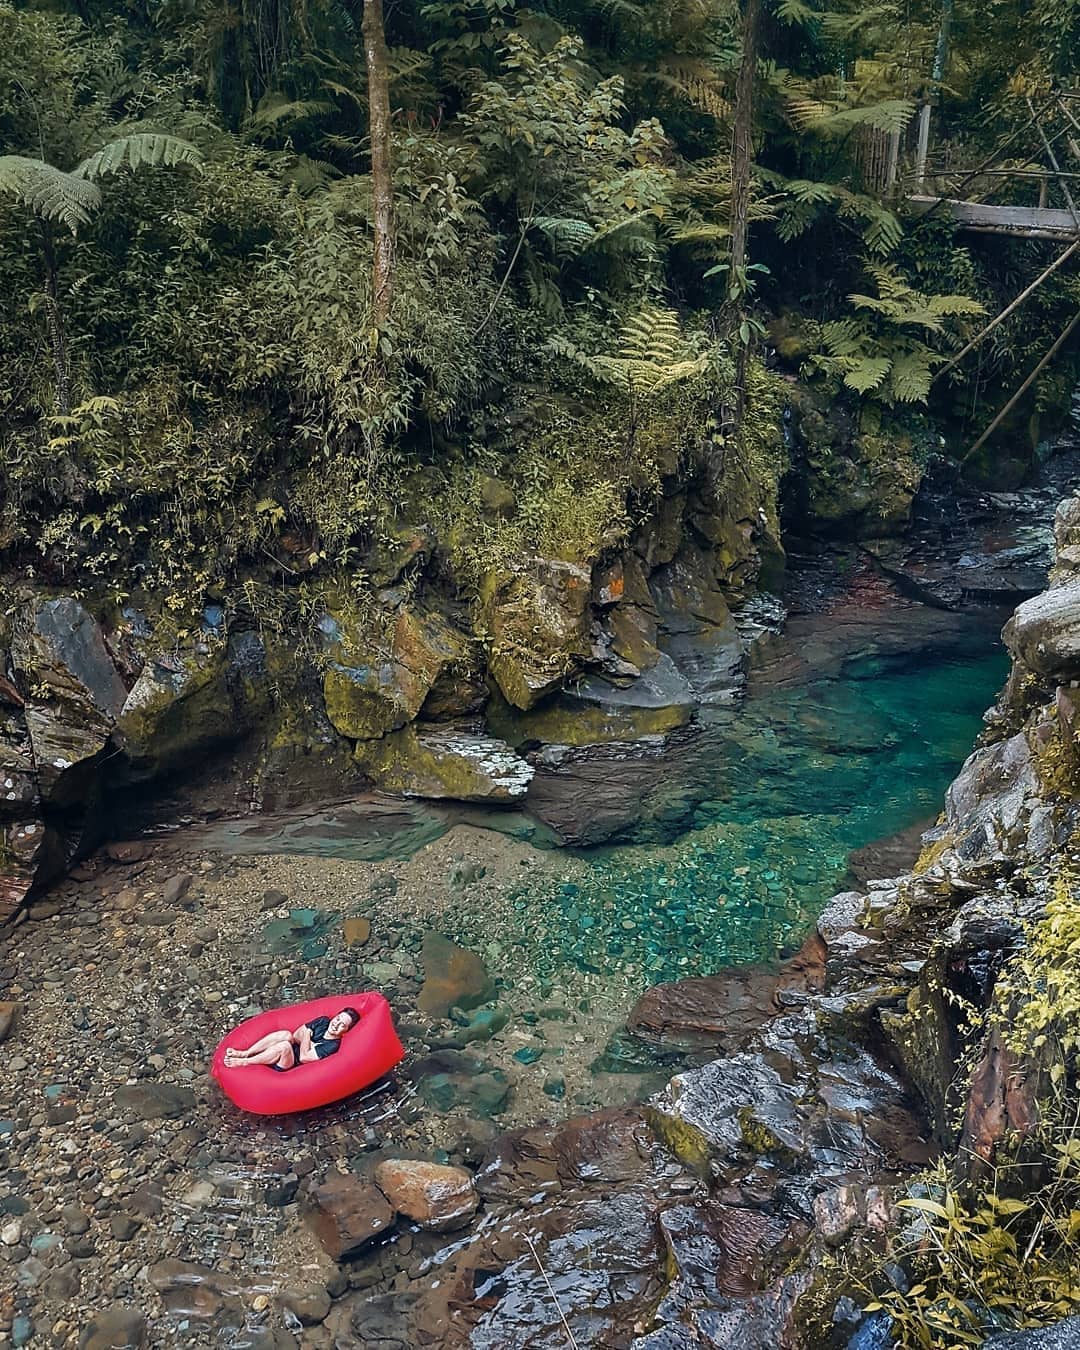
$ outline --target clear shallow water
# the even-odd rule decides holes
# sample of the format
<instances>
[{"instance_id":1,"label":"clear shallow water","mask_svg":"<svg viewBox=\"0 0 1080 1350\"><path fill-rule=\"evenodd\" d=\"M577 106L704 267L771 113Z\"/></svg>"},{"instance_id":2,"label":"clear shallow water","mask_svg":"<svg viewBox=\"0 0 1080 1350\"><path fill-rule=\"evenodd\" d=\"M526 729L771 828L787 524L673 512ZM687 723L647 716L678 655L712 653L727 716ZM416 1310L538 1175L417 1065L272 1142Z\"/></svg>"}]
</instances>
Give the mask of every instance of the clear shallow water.
<instances>
[{"instance_id":1,"label":"clear shallow water","mask_svg":"<svg viewBox=\"0 0 1080 1350\"><path fill-rule=\"evenodd\" d=\"M675 819L686 829L673 843L651 843L659 828L655 816L641 822L643 841L592 851L572 874L538 888L535 878L512 893L500 932L493 938L492 915L457 914L457 936L487 954L529 969L554 988L567 968L649 984L755 960L770 960L801 942L827 898L844 883L851 851L937 816L945 790L981 728L981 717L1003 680L1008 665L1002 649L983 645L978 654L865 660L848 664L841 675L792 689L773 689L750 700L738 713L718 716L686 746L684 758L670 762L669 807L661 828L669 836Z\"/></svg>"}]
</instances>

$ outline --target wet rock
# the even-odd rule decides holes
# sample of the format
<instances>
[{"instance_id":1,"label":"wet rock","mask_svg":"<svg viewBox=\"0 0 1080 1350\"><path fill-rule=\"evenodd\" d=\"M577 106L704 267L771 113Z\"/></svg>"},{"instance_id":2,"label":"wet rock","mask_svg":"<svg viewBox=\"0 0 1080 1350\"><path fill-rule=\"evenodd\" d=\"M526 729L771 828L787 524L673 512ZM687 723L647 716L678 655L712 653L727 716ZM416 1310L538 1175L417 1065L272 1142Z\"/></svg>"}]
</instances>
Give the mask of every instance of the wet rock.
<instances>
[{"instance_id":1,"label":"wet rock","mask_svg":"<svg viewBox=\"0 0 1080 1350\"><path fill-rule=\"evenodd\" d=\"M440 934L429 931L424 938L421 953L425 976L417 1001L419 1010L431 1017L445 1017L451 1007L456 1006L467 1010L487 1001L493 993L493 986L481 959L473 953L451 942Z\"/></svg>"},{"instance_id":2,"label":"wet rock","mask_svg":"<svg viewBox=\"0 0 1080 1350\"><path fill-rule=\"evenodd\" d=\"M333 1172L310 1193L305 1218L327 1253L335 1260L345 1260L356 1254L394 1222L394 1212L383 1193L373 1182L357 1175Z\"/></svg>"},{"instance_id":3,"label":"wet rock","mask_svg":"<svg viewBox=\"0 0 1080 1350\"><path fill-rule=\"evenodd\" d=\"M816 1224L825 1242L831 1246L839 1246L847 1239L861 1219L864 1197L858 1188L851 1186L840 1186L821 1193L814 1198L813 1207Z\"/></svg>"},{"instance_id":4,"label":"wet rock","mask_svg":"<svg viewBox=\"0 0 1080 1350\"><path fill-rule=\"evenodd\" d=\"M167 1258L152 1265L147 1272L148 1283L159 1294L166 1309L172 1313L205 1321L213 1320L225 1309L236 1311L244 1292L242 1283L232 1276L198 1264L173 1258Z\"/></svg>"},{"instance_id":5,"label":"wet rock","mask_svg":"<svg viewBox=\"0 0 1080 1350\"><path fill-rule=\"evenodd\" d=\"M424 1161L404 1160L384 1160L375 1168L375 1180L393 1207L425 1228L440 1232L450 1231L465 1224L478 1207L479 1199L470 1173L463 1168L444 1166Z\"/></svg>"},{"instance_id":6,"label":"wet rock","mask_svg":"<svg viewBox=\"0 0 1080 1350\"><path fill-rule=\"evenodd\" d=\"M1073 580L1050 588L1020 605L1005 626L1002 636L1011 653L1032 671L1058 683L1065 683L1080 675L1080 580Z\"/></svg>"},{"instance_id":7,"label":"wet rock","mask_svg":"<svg viewBox=\"0 0 1080 1350\"><path fill-rule=\"evenodd\" d=\"M117 1105L134 1113L139 1119L174 1118L189 1116L194 1108L195 1096L190 1089L170 1084L143 1082L121 1086L115 1091L115 1100Z\"/></svg>"},{"instance_id":8,"label":"wet rock","mask_svg":"<svg viewBox=\"0 0 1080 1350\"><path fill-rule=\"evenodd\" d=\"M556 832L562 843L573 846L588 846L608 842L637 830L647 809L664 810L663 794L670 782L669 742L661 737L648 737L635 743L616 742L583 747L547 746L535 755L536 773L527 798L528 810Z\"/></svg>"},{"instance_id":9,"label":"wet rock","mask_svg":"<svg viewBox=\"0 0 1080 1350\"><path fill-rule=\"evenodd\" d=\"M782 1011L781 992L821 990L824 986L824 942L816 934L806 941L799 954L776 972L763 967L736 968L719 974L652 986L638 1001L627 1020L628 1030L652 1044L688 1049L714 1047L729 1053L743 1046L764 1022Z\"/></svg>"},{"instance_id":10,"label":"wet rock","mask_svg":"<svg viewBox=\"0 0 1080 1350\"><path fill-rule=\"evenodd\" d=\"M325 1286L311 1285L293 1289L287 1289L282 1296L282 1302L299 1320L303 1326L308 1327L320 1324L325 1320L331 1309L331 1298Z\"/></svg>"},{"instance_id":11,"label":"wet rock","mask_svg":"<svg viewBox=\"0 0 1080 1350\"><path fill-rule=\"evenodd\" d=\"M593 674L569 683L555 697L524 713L496 700L489 709L488 720L493 729L516 746L548 744L584 747L611 742L622 743L665 734L689 723L697 702L690 686L667 655L659 655L652 667L624 686Z\"/></svg>"},{"instance_id":12,"label":"wet rock","mask_svg":"<svg viewBox=\"0 0 1080 1350\"><path fill-rule=\"evenodd\" d=\"M443 670L466 657L467 645L465 637L437 612L419 612L405 609L397 617L387 654L375 655L361 635L351 634L346 621L331 617L327 622L330 661L324 677L324 696L327 714L335 728L350 739L363 741L380 737L413 721Z\"/></svg>"},{"instance_id":13,"label":"wet rock","mask_svg":"<svg viewBox=\"0 0 1080 1350\"><path fill-rule=\"evenodd\" d=\"M351 917L344 920L342 926L342 932L345 943L349 946L361 946L367 943L371 935L371 921L364 917Z\"/></svg>"},{"instance_id":14,"label":"wet rock","mask_svg":"<svg viewBox=\"0 0 1080 1350\"><path fill-rule=\"evenodd\" d=\"M374 741L359 742L357 749L358 761L381 789L423 798L475 801L508 802L523 798L535 770L504 741L478 731L474 726L449 724L409 726Z\"/></svg>"},{"instance_id":15,"label":"wet rock","mask_svg":"<svg viewBox=\"0 0 1080 1350\"><path fill-rule=\"evenodd\" d=\"M528 709L542 696L558 687L566 675L590 654L587 619L592 577L587 569L570 562L534 557L510 572L489 575L483 583L481 597L481 621L489 637L489 670L507 701L516 708Z\"/></svg>"},{"instance_id":16,"label":"wet rock","mask_svg":"<svg viewBox=\"0 0 1080 1350\"><path fill-rule=\"evenodd\" d=\"M1028 801L1036 799L1039 786L1026 736L1019 734L991 746L978 750L967 759L946 794L946 823L956 841L955 852L965 876L972 878L994 875L1007 865L1011 842L1018 842L1026 832L1023 820Z\"/></svg>"},{"instance_id":17,"label":"wet rock","mask_svg":"<svg viewBox=\"0 0 1080 1350\"><path fill-rule=\"evenodd\" d=\"M21 1004L15 1001L0 1001L0 1043L7 1040L15 1028L21 1009Z\"/></svg>"},{"instance_id":18,"label":"wet rock","mask_svg":"<svg viewBox=\"0 0 1080 1350\"><path fill-rule=\"evenodd\" d=\"M121 1242L130 1241L138 1231L140 1226L139 1221L134 1217L124 1214L113 1214L109 1222L110 1232L114 1240Z\"/></svg>"},{"instance_id":19,"label":"wet rock","mask_svg":"<svg viewBox=\"0 0 1080 1350\"><path fill-rule=\"evenodd\" d=\"M193 881L193 875L189 872L180 872L169 878L162 890L162 902L167 907L179 904L186 895Z\"/></svg>"},{"instance_id":20,"label":"wet rock","mask_svg":"<svg viewBox=\"0 0 1080 1350\"><path fill-rule=\"evenodd\" d=\"M1080 1316L1068 1318L1051 1326L1032 1330L1015 1331L991 1336L983 1343L984 1350L1076 1350L1080 1345Z\"/></svg>"},{"instance_id":21,"label":"wet rock","mask_svg":"<svg viewBox=\"0 0 1080 1350\"><path fill-rule=\"evenodd\" d=\"M79 1350L138 1350L146 1344L146 1321L144 1315L136 1309L115 1307L98 1314L88 1323L79 1340Z\"/></svg>"}]
</instances>

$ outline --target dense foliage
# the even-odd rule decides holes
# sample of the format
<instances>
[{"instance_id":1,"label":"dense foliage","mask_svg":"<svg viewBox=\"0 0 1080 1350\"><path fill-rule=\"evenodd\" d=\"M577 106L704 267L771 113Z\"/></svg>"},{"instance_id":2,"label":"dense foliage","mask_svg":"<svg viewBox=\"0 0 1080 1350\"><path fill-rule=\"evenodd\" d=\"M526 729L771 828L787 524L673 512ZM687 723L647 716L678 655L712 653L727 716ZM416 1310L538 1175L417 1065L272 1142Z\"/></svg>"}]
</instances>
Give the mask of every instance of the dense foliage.
<instances>
[{"instance_id":1,"label":"dense foliage","mask_svg":"<svg viewBox=\"0 0 1080 1350\"><path fill-rule=\"evenodd\" d=\"M657 486L657 446L692 457L719 441L762 441L777 401L769 323L796 314L801 337L789 368L844 398L894 408L928 402L958 440L984 425L1000 390L1018 382L1080 302L1080 268L1066 265L966 363L930 388L948 355L1054 256L1055 243L959 236L939 212L921 223L899 207L924 99L934 103L933 165L974 166L1027 120L1027 102L1074 86L1077 0L998 0L953 14L944 76L931 79L943 9L936 3L776 0L743 12L734 0L558 0L531 10L508 0L406 0L388 10L396 276L389 320L376 323L372 307L372 188L361 1L93 0L45 5L0 3L0 552L55 579L140 584L195 598L250 566L286 581L357 565L418 505L452 501L472 546L492 532L467 522L478 482L493 471L512 482L520 504L511 544L587 557ZM732 261L733 134L741 117L754 134L749 259ZM1080 367L1067 346L1036 383L1022 410L1067 411ZM758 63L737 107L740 51L753 16ZM1042 152L1029 125L1009 152L1021 168ZM755 397L733 401L749 353ZM1025 202L1038 187L1021 176L1005 190Z\"/></svg>"}]
</instances>

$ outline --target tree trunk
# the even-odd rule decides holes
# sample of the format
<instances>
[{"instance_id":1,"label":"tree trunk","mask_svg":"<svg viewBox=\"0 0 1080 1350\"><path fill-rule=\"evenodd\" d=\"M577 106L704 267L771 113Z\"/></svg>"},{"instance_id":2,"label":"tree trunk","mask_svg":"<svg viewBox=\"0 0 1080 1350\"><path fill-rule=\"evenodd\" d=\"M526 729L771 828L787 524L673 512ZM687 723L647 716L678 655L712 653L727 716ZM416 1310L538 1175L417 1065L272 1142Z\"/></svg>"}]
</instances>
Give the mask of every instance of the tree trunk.
<instances>
[{"instance_id":1,"label":"tree trunk","mask_svg":"<svg viewBox=\"0 0 1080 1350\"><path fill-rule=\"evenodd\" d=\"M928 93L920 110L916 156L916 176L917 186L921 189L924 182L929 143L929 131L932 99L943 77L948 53L948 40L954 0L942 0L942 11L935 50L935 54L931 77L933 88Z\"/></svg>"},{"instance_id":2,"label":"tree trunk","mask_svg":"<svg viewBox=\"0 0 1080 1350\"><path fill-rule=\"evenodd\" d=\"M54 364L57 411L66 417L71 411L70 369L62 314L59 301L58 270L54 244L50 224L46 221L40 222L45 273L45 303L46 325Z\"/></svg>"},{"instance_id":3,"label":"tree trunk","mask_svg":"<svg viewBox=\"0 0 1080 1350\"><path fill-rule=\"evenodd\" d=\"M735 115L731 169L731 226L732 238L729 280L729 298L737 331L745 310L747 251L753 146L754 91L763 0L746 0L742 28L742 54L736 82ZM736 430L741 426L744 410L749 346L740 339L737 364L734 418Z\"/></svg>"},{"instance_id":4,"label":"tree trunk","mask_svg":"<svg viewBox=\"0 0 1080 1350\"><path fill-rule=\"evenodd\" d=\"M388 321L392 304L395 260L388 57L385 36L382 0L364 0L362 27L368 79L369 117L374 215L373 320L376 327L383 327Z\"/></svg>"}]
</instances>

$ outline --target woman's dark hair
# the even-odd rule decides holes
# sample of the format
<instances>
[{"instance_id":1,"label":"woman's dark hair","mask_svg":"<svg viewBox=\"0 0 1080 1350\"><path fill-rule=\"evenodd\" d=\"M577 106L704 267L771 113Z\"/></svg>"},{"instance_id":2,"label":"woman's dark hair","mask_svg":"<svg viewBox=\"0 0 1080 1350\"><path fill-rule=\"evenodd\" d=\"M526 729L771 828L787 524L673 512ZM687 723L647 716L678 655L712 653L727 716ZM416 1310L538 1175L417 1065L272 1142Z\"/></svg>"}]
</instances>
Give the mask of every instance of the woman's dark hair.
<instances>
[{"instance_id":1,"label":"woman's dark hair","mask_svg":"<svg viewBox=\"0 0 1080 1350\"><path fill-rule=\"evenodd\" d=\"M347 1007L342 1010L342 1014L349 1016L351 1020L351 1024L350 1029L356 1025L361 1020L359 1012L354 1007Z\"/></svg>"}]
</instances>

